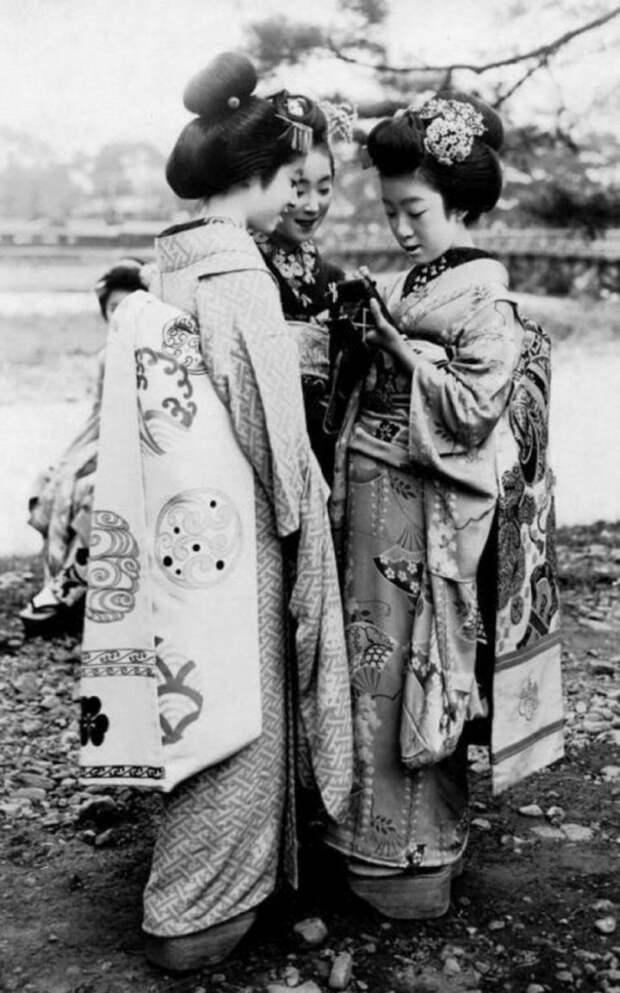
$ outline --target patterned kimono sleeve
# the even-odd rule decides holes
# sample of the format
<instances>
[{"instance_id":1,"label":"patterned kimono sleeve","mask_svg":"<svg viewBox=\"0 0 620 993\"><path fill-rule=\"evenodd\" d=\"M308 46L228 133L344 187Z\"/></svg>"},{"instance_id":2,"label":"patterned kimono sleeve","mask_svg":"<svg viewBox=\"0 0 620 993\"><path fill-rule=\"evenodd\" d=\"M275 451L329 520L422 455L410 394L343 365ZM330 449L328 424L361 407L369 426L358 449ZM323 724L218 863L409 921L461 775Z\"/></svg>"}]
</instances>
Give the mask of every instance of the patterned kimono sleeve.
<instances>
[{"instance_id":1,"label":"patterned kimono sleeve","mask_svg":"<svg viewBox=\"0 0 620 993\"><path fill-rule=\"evenodd\" d=\"M412 457L432 464L435 455L450 454L480 445L489 434L502 414L509 400L513 375L518 363L523 341L523 330L513 305L509 301L491 300L482 304L465 320L458 324L452 337L452 345L447 347L448 361L438 364L422 360L413 371L410 410L410 441Z\"/></svg>"},{"instance_id":2,"label":"patterned kimono sleeve","mask_svg":"<svg viewBox=\"0 0 620 993\"><path fill-rule=\"evenodd\" d=\"M306 429L298 360L294 342L284 320L275 284L266 270L243 270L200 278L196 300L204 359L215 387L229 411L237 440L265 490L274 509L278 534L283 538L299 530L301 500L311 455Z\"/></svg>"}]
</instances>

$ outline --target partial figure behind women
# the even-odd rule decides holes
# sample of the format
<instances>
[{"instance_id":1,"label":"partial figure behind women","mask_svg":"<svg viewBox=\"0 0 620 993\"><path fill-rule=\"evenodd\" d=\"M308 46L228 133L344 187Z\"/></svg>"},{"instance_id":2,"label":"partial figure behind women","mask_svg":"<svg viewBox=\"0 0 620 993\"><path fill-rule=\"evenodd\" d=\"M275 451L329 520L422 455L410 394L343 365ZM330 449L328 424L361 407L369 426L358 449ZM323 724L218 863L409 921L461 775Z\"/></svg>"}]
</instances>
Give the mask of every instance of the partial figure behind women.
<instances>
[{"instance_id":1,"label":"partial figure behind women","mask_svg":"<svg viewBox=\"0 0 620 993\"><path fill-rule=\"evenodd\" d=\"M29 524L41 533L44 539L43 552L44 585L19 615L28 634L38 634L57 629L75 616L75 610L81 610L86 590L90 521L97 456L104 355L103 350L98 357L98 372L93 405L86 424L62 455L58 464L39 476L29 503ZM142 260L124 257L111 267L98 281L95 289L103 320L108 323L119 304L128 294L142 288L140 273Z\"/></svg>"},{"instance_id":2,"label":"partial figure behind women","mask_svg":"<svg viewBox=\"0 0 620 993\"><path fill-rule=\"evenodd\" d=\"M158 786L168 792L143 903L147 956L162 967L179 972L217 962L235 947L284 873L295 881L294 742L299 738L310 757L309 765L330 818L344 814L351 782L351 713L342 618L326 504L327 490L307 437L295 344L283 317L276 285L247 229L269 233L294 199L294 180L313 133L302 121L310 102L281 93L265 100L254 95L257 74L246 58L230 53L222 55L189 82L183 101L196 116L184 127L167 164L167 178L176 195L202 203L199 218L165 231L156 242L158 274L152 290L124 304L111 339L103 400L101 458L97 486L83 660L83 777L101 782Z\"/></svg>"},{"instance_id":3,"label":"partial figure behind women","mask_svg":"<svg viewBox=\"0 0 620 993\"><path fill-rule=\"evenodd\" d=\"M500 148L503 129L498 115L479 100L456 94L381 121L368 136L368 153L379 174L383 203L391 229L413 264L384 290L393 323L372 303L376 324L364 342L375 349L371 369L354 394L339 443L333 502L335 530L342 554L345 622L354 705L355 779L350 810L344 823L329 830L329 843L347 856L350 885L358 895L391 917L438 917L449 908L451 878L460 871L468 837L467 743L476 727L491 735L493 784L499 790L563 755L557 579L554 566L552 478L546 462L549 342L534 324L521 321L504 266L474 247L468 225L496 204L501 190Z\"/></svg>"}]
</instances>

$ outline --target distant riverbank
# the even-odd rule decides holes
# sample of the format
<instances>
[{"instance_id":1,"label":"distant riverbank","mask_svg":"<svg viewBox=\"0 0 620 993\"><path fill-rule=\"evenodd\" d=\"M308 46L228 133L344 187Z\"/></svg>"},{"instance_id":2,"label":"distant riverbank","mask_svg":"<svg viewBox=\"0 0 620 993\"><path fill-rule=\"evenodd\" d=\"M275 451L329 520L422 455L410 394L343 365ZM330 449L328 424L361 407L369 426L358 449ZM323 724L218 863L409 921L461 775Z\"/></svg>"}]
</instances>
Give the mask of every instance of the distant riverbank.
<instances>
[{"instance_id":1,"label":"distant riverbank","mask_svg":"<svg viewBox=\"0 0 620 993\"><path fill-rule=\"evenodd\" d=\"M32 481L39 471L53 463L80 427L88 413L97 354L105 339L105 327L98 312L94 293L35 291L27 292L0 292L0 427L3 455L3 471L0 481L0 555L33 553L40 547L40 537L25 524L27 500ZM599 520L620 521L620 459L617 436L620 419L620 309L613 301L593 303L544 297L523 297L523 311L539 320L553 333L554 345L551 427L551 460L557 477L557 509L559 524L586 524Z\"/></svg>"}]
</instances>

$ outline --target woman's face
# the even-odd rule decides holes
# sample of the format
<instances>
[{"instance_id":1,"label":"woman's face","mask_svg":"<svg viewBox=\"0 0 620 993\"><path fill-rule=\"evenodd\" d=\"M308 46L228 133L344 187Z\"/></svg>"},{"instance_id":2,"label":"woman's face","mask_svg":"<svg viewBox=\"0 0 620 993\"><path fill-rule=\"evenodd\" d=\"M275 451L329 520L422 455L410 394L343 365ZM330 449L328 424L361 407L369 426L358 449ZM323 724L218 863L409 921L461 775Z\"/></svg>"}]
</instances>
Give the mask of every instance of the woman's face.
<instances>
[{"instance_id":1,"label":"woman's face","mask_svg":"<svg viewBox=\"0 0 620 993\"><path fill-rule=\"evenodd\" d=\"M381 177L382 200L390 227L396 239L415 265L427 263L437 258L449 249L463 243L463 237L466 231L462 219L454 212L446 212L442 196L417 172L395 177Z\"/></svg>"},{"instance_id":2,"label":"woman's face","mask_svg":"<svg viewBox=\"0 0 620 993\"><path fill-rule=\"evenodd\" d=\"M333 179L330 159L327 153L317 148L309 152L303 162L297 182L297 202L285 212L277 228L278 232L294 244L298 244L314 236L325 216L331 203L333 192Z\"/></svg>"},{"instance_id":3,"label":"woman's face","mask_svg":"<svg viewBox=\"0 0 620 993\"><path fill-rule=\"evenodd\" d=\"M254 179L250 185L249 189L247 219L247 226L262 233L270 233L275 229L280 220L285 209L294 206L296 198L295 188L300 168L300 159L295 160L281 167L270 182L264 187L258 178Z\"/></svg>"}]
</instances>

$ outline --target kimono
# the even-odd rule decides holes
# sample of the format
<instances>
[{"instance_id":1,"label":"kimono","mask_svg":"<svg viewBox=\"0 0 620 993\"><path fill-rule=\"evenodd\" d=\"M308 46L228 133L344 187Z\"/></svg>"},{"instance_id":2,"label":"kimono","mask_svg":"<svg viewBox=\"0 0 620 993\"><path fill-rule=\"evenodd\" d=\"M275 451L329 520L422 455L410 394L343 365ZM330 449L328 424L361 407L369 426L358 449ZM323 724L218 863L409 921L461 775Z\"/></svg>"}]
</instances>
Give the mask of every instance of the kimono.
<instances>
[{"instance_id":1,"label":"kimono","mask_svg":"<svg viewBox=\"0 0 620 993\"><path fill-rule=\"evenodd\" d=\"M284 315L296 339L299 355L307 429L312 447L326 479L331 481L336 435L325 431L325 418L329 396L330 338L327 318L330 299L330 286L345 278L343 270L323 259L313 241L309 240L297 245L292 245L276 232L270 235L254 234L254 239L278 285Z\"/></svg>"},{"instance_id":2,"label":"kimono","mask_svg":"<svg viewBox=\"0 0 620 993\"><path fill-rule=\"evenodd\" d=\"M138 293L119 307L110 331L83 658L82 778L88 781L149 785L165 790L164 810L144 897L144 931L169 938L199 931L253 909L273 892L283 867L295 881L294 745L298 740L329 817L343 816L350 792L352 759L350 695L336 569L327 514L327 490L306 434L295 346L282 315L276 286L248 232L225 218L173 227L156 241L158 272L150 293Z\"/></svg>"},{"instance_id":3,"label":"kimono","mask_svg":"<svg viewBox=\"0 0 620 993\"><path fill-rule=\"evenodd\" d=\"M103 353L99 358L94 404L82 430L63 454L58 464L40 476L36 482L29 500L29 524L41 533L44 539L43 556L45 588L34 600L44 600L45 604L58 603L70 607L82 600L85 594L93 487L96 469L101 397L103 378Z\"/></svg>"},{"instance_id":4,"label":"kimono","mask_svg":"<svg viewBox=\"0 0 620 993\"><path fill-rule=\"evenodd\" d=\"M562 755L560 657L557 633L557 580L550 537L553 528L552 479L546 464L548 342L534 325L523 326L509 291L504 267L477 250L454 249L432 264L401 275L383 290L387 305L418 361L411 375L399 367L381 351L354 395L337 448L332 514L341 559L345 625L354 707L355 763L354 786L347 818L328 830L328 844L356 860L393 869L432 868L457 864L468 842L467 744L470 728L482 727L491 738L494 788L501 789Z\"/></svg>"}]
</instances>

